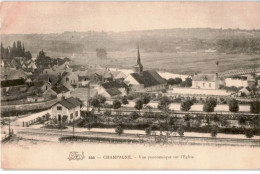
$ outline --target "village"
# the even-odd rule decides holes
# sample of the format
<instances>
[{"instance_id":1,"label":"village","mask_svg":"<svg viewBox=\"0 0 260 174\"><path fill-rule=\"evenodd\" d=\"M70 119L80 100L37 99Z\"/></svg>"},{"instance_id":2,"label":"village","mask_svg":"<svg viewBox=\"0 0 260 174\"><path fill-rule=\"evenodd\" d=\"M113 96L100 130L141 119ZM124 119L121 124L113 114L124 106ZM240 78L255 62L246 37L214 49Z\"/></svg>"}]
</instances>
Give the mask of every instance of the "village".
<instances>
[{"instance_id":1,"label":"village","mask_svg":"<svg viewBox=\"0 0 260 174\"><path fill-rule=\"evenodd\" d=\"M1 42L1 128L2 142L22 131L21 137L27 131L31 133L36 130L36 136L41 132L60 130L67 131L67 136L86 131L93 136L101 136L97 132L109 133L108 137L118 135L122 138L128 134L141 134L145 136L158 136L155 141L166 141L164 136L197 137L240 139L259 139L260 135L260 92L260 67L253 69L236 69L223 72L218 71L219 61L215 62L215 72L210 74L197 73L189 74L176 74L146 68L142 61L139 45L136 50L136 64L132 65L132 69L115 68L107 66L103 67L96 64L76 65L68 58L50 58L42 49L36 58L32 57L29 51L25 51L24 45L19 41L11 46L5 48Z\"/></svg>"}]
</instances>

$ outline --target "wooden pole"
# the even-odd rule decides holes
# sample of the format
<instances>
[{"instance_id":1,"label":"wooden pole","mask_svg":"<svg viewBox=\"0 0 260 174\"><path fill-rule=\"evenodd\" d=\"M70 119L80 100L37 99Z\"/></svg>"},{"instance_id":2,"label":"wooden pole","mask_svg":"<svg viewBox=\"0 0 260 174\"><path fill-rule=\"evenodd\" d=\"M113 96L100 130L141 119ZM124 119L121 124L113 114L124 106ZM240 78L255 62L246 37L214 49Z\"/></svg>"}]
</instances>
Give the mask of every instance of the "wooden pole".
<instances>
[{"instance_id":1,"label":"wooden pole","mask_svg":"<svg viewBox=\"0 0 260 174\"><path fill-rule=\"evenodd\" d=\"M73 138L74 136L74 116L73 118Z\"/></svg>"},{"instance_id":2,"label":"wooden pole","mask_svg":"<svg viewBox=\"0 0 260 174\"><path fill-rule=\"evenodd\" d=\"M9 119L9 136L11 131L10 130L10 116Z\"/></svg>"}]
</instances>

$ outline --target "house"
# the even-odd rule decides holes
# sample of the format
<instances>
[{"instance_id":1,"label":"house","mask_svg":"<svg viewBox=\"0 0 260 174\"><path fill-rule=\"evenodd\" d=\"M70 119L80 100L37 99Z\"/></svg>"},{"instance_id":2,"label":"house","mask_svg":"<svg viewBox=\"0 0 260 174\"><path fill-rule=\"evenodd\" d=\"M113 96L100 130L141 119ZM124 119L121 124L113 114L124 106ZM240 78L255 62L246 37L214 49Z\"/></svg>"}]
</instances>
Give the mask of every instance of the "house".
<instances>
[{"instance_id":1,"label":"house","mask_svg":"<svg viewBox=\"0 0 260 174\"><path fill-rule=\"evenodd\" d=\"M161 77L156 71L152 70L146 70L148 71L144 71L137 73L132 73L128 75L124 81L131 89L133 91L147 92L152 91L159 91L165 89L166 84L166 80Z\"/></svg>"},{"instance_id":2,"label":"house","mask_svg":"<svg viewBox=\"0 0 260 174\"><path fill-rule=\"evenodd\" d=\"M78 76L78 87L87 87L90 83L90 78L89 80L88 76L84 75L86 76Z\"/></svg>"},{"instance_id":3,"label":"house","mask_svg":"<svg viewBox=\"0 0 260 174\"><path fill-rule=\"evenodd\" d=\"M255 74L251 74L247 76L247 81L248 87L252 89L256 87L257 85L257 78Z\"/></svg>"},{"instance_id":4,"label":"house","mask_svg":"<svg viewBox=\"0 0 260 174\"><path fill-rule=\"evenodd\" d=\"M215 74L195 74L192 79L192 86L191 88L208 89L219 89L219 87L220 81L217 73Z\"/></svg>"},{"instance_id":5,"label":"house","mask_svg":"<svg viewBox=\"0 0 260 174\"><path fill-rule=\"evenodd\" d=\"M33 85L35 89L36 91L37 89L37 92L43 93L52 87L50 82L42 81L36 81L38 82L34 82Z\"/></svg>"},{"instance_id":6,"label":"house","mask_svg":"<svg viewBox=\"0 0 260 174\"><path fill-rule=\"evenodd\" d=\"M22 70L6 69L3 71L3 76L5 79L6 80L19 79L21 78L26 79L27 77L26 73Z\"/></svg>"},{"instance_id":7,"label":"house","mask_svg":"<svg viewBox=\"0 0 260 174\"><path fill-rule=\"evenodd\" d=\"M71 88L67 85L70 85L76 87L78 84L78 76L72 72L63 72L59 78L59 81L56 83L59 85L63 85L70 89Z\"/></svg>"},{"instance_id":8,"label":"house","mask_svg":"<svg viewBox=\"0 0 260 174\"><path fill-rule=\"evenodd\" d=\"M132 91L138 91L142 92L157 91L164 90L166 85L166 80L161 77L155 70L149 70L143 71L143 66L141 63L140 55L139 51L139 47L138 46L137 60L137 64L133 66L133 71L135 72L130 74L125 78L124 82L129 86Z\"/></svg>"},{"instance_id":9,"label":"house","mask_svg":"<svg viewBox=\"0 0 260 174\"><path fill-rule=\"evenodd\" d=\"M65 99L70 97L70 90L64 86L55 87L57 86L53 87L44 92L44 96L49 97L57 96L58 101L62 100L64 97Z\"/></svg>"},{"instance_id":10,"label":"house","mask_svg":"<svg viewBox=\"0 0 260 174\"><path fill-rule=\"evenodd\" d=\"M126 77L126 75L121 71L111 71L112 75L113 75L113 79L115 80L119 80L123 81Z\"/></svg>"},{"instance_id":11,"label":"house","mask_svg":"<svg viewBox=\"0 0 260 174\"><path fill-rule=\"evenodd\" d=\"M58 75L42 74L39 75L35 74L36 75L29 75L30 78L35 82L40 81L49 82L51 85L52 86L56 85L60 77Z\"/></svg>"},{"instance_id":12,"label":"house","mask_svg":"<svg viewBox=\"0 0 260 174\"><path fill-rule=\"evenodd\" d=\"M127 94L126 87L127 87L122 81L122 83L115 81L110 81L112 82L107 82L100 85L98 89L98 94L102 95L107 98L122 96L126 95Z\"/></svg>"},{"instance_id":13,"label":"house","mask_svg":"<svg viewBox=\"0 0 260 174\"><path fill-rule=\"evenodd\" d=\"M58 122L61 122L63 116L67 116L67 122L71 122L80 118L80 111L81 103L78 99L71 97L70 98L64 99L58 102L54 105L52 107L52 113L51 118L53 119L57 119Z\"/></svg>"}]
</instances>

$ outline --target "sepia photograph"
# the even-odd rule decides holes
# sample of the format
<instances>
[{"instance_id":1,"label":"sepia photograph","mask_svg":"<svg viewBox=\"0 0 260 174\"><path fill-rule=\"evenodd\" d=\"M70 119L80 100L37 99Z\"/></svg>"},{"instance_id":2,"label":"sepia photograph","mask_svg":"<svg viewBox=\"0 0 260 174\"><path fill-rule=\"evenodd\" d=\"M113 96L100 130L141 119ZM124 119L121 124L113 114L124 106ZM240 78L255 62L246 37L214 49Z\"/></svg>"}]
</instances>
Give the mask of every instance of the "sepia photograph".
<instances>
[{"instance_id":1,"label":"sepia photograph","mask_svg":"<svg viewBox=\"0 0 260 174\"><path fill-rule=\"evenodd\" d=\"M260 170L260 15L260 2L105 2L66 2L0 2L1 80L1 169L6 170L42 170L49 169L72 170L144 170L237 169Z\"/></svg>"}]
</instances>

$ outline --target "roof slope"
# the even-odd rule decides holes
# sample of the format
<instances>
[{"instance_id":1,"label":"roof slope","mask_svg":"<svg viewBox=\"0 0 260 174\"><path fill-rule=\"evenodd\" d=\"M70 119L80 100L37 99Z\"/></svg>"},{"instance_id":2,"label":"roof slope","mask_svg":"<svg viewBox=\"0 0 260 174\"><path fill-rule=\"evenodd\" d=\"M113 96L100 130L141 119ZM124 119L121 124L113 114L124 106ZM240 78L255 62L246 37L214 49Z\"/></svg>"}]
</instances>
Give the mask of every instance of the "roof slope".
<instances>
[{"instance_id":1,"label":"roof slope","mask_svg":"<svg viewBox=\"0 0 260 174\"><path fill-rule=\"evenodd\" d=\"M120 83L116 81L110 81L112 82L107 82L102 84L102 87L106 88L105 89L120 88L124 88L125 86L125 84L124 83Z\"/></svg>"},{"instance_id":2,"label":"roof slope","mask_svg":"<svg viewBox=\"0 0 260 174\"><path fill-rule=\"evenodd\" d=\"M70 110L71 109L75 108L81 105L81 103L78 99L71 97L70 98L62 100L63 101L57 102L59 103L63 106Z\"/></svg>"},{"instance_id":3,"label":"roof slope","mask_svg":"<svg viewBox=\"0 0 260 174\"><path fill-rule=\"evenodd\" d=\"M62 86L57 87L53 87L52 89L55 93L59 94L64 92L65 93L71 91L69 89L62 85Z\"/></svg>"},{"instance_id":4,"label":"roof slope","mask_svg":"<svg viewBox=\"0 0 260 174\"><path fill-rule=\"evenodd\" d=\"M204 81L215 82L217 80L217 76L214 74L196 74L198 75L194 75L192 80L195 81Z\"/></svg>"},{"instance_id":5,"label":"roof slope","mask_svg":"<svg viewBox=\"0 0 260 174\"><path fill-rule=\"evenodd\" d=\"M120 94L122 93L116 88L112 88L110 89L106 89L107 93L111 96L121 95Z\"/></svg>"},{"instance_id":6,"label":"roof slope","mask_svg":"<svg viewBox=\"0 0 260 174\"><path fill-rule=\"evenodd\" d=\"M157 86L155 85L165 84L166 82L166 80L161 77L156 71L152 70L146 70L148 71L144 71L140 73L133 73L131 74L132 76L138 83L143 84L144 84L144 87Z\"/></svg>"},{"instance_id":7,"label":"roof slope","mask_svg":"<svg viewBox=\"0 0 260 174\"><path fill-rule=\"evenodd\" d=\"M25 83L24 79L16 79L12 80L7 80L1 81L1 88L5 87L9 87L16 86L25 85Z\"/></svg>"}]
</instances>

